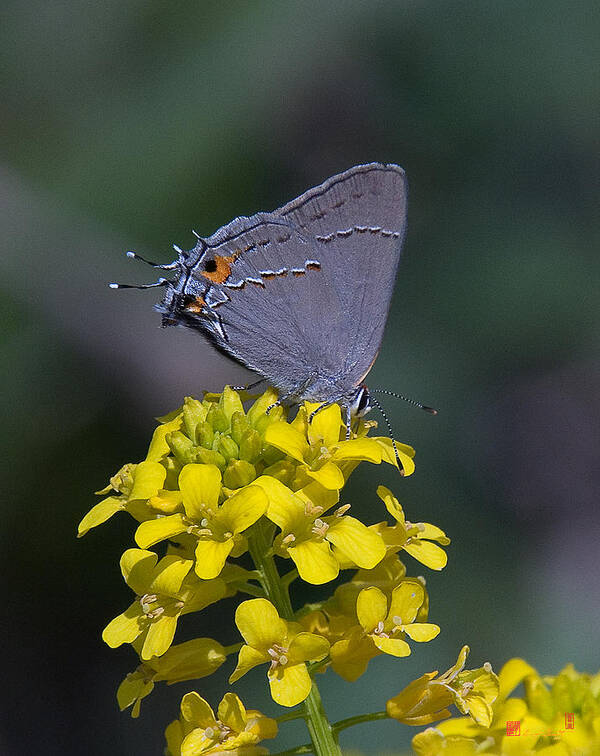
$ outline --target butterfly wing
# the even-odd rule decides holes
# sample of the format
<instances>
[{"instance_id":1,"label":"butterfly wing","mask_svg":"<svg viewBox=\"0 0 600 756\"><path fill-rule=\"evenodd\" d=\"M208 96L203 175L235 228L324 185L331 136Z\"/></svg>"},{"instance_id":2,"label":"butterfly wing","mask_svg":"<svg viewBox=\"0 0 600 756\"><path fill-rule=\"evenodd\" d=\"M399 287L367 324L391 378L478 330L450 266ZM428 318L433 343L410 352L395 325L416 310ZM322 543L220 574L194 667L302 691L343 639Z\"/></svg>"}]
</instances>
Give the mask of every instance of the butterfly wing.
<instances>
[{"instance_id":1,"label":"butterfly wing","mask_svg":"<svg viewBox=\"0 0 600 756\"><path fill-rule=\"evenodd\" d=\"M206 332L218 347L268 379L289 398L347 402L371 366L379 348L388 311L404 232L406 197L404 174L399 167L372 164L356 167L331 178L273 213L237 218L185 254L179 280L170 287L159 309L165 313L164 322L192 326Z\"/></svg>"},{"instance_id":2,"label":"butterfly wing","mask_svg":"<svg viewBox=\"0 0 600 756\"><path fill-rule=\"evenodd\" d=\"M344 327L337 335L336 346L338 367L344 389L348 391L360 383L374 362L381 343L391 300L406 226L407 186L404 171L397 165L373 163L356 166L331 178L274 212L289 220L303 232L315 239L318 258L329 284L336 293L341 304Z\"/></svg>"}]
</instances>

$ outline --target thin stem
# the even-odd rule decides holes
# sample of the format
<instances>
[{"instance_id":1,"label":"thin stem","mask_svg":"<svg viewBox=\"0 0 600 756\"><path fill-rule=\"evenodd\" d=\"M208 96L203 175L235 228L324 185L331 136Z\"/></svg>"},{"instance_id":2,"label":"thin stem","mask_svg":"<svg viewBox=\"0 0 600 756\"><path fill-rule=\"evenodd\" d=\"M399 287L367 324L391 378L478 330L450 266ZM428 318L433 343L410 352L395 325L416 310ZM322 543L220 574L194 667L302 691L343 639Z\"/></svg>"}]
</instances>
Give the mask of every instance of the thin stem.
<instances>
[{"instance_id":1,"label":"thin stem","mask_svg":"<svg viewBox=\"0 0 600 756\"><path fill-rule=\"evenodd\" d=\"M249 540L249 550L260 577L260 581L268 598L285 620L292 620L294 615L287 587L281 579L272 553L271 546L273 540L274 526L267 521L261 519L253 526ZM317 756L341 756L341 752L334 732L324 711L317 685L314 681L304 705L305 716L313 745L309 750L283 752L288 754L313 752Z\"/></svg>"},{"instance_id":2,"label":"thin stem","mask_svg":"<svg viewBox=\"0 0 600 756\"><path fill-rule=\"evenodd\" d=\"M246 593L255 597L261 598L265 598L265 594L264 590L259 587L248 583L245 583L237 586L238 591L241 592Z\"/></svg>"},{"instance_id":3,"label":"thin stem","mask_svg":"<svg viewBox=\"0 0 600 756\"><path fill-rule=\"evenodd\" d=\"M241 648L243 644L244 643L239 643L224 647L223 651L225 655L232 655L230 654L238 653Z\"/></svg>"},{"instance_id":4,"label":"thin stem","mask_svg":"<svg viewBox=\"0 0 600 756\"><path fill-rule=\"evenodd\" d=\"M381 711L368 714L358 715L341 720L332 725L332 729L337 733L344 729L366 722L379 720L389 718L389 716L386 711Z\"/></svg>"},{"instance_id":5,"label":"thin stem","mask_svg":"<svg viewBox=\"0 0 600 756\"><path fill-rule=\"evenodd\" d=\"M313 753L313 748L312 744L305 744L294 748L272 754L272 756L294 756L297 754L302 754Z\"/></svg>"},{"instance_id":6,"label":"thin stem","mask_svg":"<svg viewBox=\"0 0 600 756\"><path fill-rule=\"evenodd\" d=\"M299 708L277 717L275 721L279 724L289 721L304 718L306 714L304 706L300 706Z\"/></svg>"}]
</instances>

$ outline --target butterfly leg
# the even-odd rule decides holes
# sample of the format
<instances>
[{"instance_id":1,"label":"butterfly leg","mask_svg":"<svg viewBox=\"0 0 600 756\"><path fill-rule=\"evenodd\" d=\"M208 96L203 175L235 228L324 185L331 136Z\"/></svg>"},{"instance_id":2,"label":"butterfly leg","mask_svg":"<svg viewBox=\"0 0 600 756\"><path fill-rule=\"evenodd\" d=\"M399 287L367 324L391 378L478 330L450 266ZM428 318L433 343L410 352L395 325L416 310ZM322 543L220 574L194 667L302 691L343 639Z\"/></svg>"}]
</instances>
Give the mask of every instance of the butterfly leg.
<instances>
[{"instance_id":1,"label":"butterfly leg","mask_svg":"<svg viewBox=\"0 0 600 756\"><path fill-rule=\"evenodd\" d=\"M249 390L257 386L267 380L264 378L262 378L254 382L241 386L231 386L232 389L236 391Z\"/></svg>"},{"instance_id":2,"label":"butterfly leg","mask_svg":"<svg viewBox=\"0 0 600 756\"><path fill-rule=\"evenodd\" d=\"M332 404L331 402L324 402L318 406L314 411L312 411L308 419L308 422L311 423L313 419L319 412Z\"/></svg>"},{"instance_id":3,"label":"butterfly leg","mask_svg":"<svg viewBox=\"0 0 600 756\"><path fill-rule=\"evenodd\" d=\"M351 422L352 422L350 405L346 404L344 407L346 419L346 435L345 433L346 440L349 440L351 435Z\"/></svg>"}]
</instances>

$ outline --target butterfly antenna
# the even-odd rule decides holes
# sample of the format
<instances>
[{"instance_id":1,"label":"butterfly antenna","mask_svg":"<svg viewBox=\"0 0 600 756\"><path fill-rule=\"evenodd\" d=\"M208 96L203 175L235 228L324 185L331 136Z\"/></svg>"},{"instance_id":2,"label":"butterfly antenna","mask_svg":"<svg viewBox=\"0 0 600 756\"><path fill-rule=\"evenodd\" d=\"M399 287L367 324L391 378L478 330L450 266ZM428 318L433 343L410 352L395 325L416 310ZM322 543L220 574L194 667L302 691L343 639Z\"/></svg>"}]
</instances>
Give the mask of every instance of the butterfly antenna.
<instances>
[{"instance_id":1,"label":"butterfly antenna","mask_svg":"<svg viewBox=\"0 0 600 756\"><path fill-rule=\"evenodd\" d=\"M150 261L138 254L132 251L127 251L125 255L129 258L139 260L149 265L154 268L166 270L170 270L178 268L181 264L178 260L168 264L160 264ZM175 251L182 252L179 248L174 245Z\"/></svg>"},{"instance_id":2,"label":"butterfly antenna","mask_svg":"<svg viewBox=\"0 0 600 756\"><path fill-rule=\"evenodd\" d=\"M438 415L438 410L428 406L424 405L417 401L400 394L387 390L383 389L373 389L369 388L369 394L376 393L381 393L392 396L396 398L400 399L408 403L433 415Z\"/></svg>"},{"instance_id":3,"label":"butterfly antenna","mask_svg":"<svg viewBox=\"0 0 600 756\"><path fill-rule=\"evenodd\" d=\"M369 396L370 400L377 408L383 417L389 433L398 467L401 475L404 476L404 469L401 461L399 455L395 439L394 440L392 427L386 414L378 400L374 398L370 392Z\"/></svg>"},{"instance_id":4,"label":"butterfly antenna","mask_svg":"<svg viewBox=\"0 0 600 756\"><path fill-rule=\"evenodd\" d=\"M149 284L137 285L133 285L117 283L109 283L108 286L113 289L146 289L160 287L168 285L171 282L164 278L159 278L156 282Z\"/></svg>"}]
</instances>

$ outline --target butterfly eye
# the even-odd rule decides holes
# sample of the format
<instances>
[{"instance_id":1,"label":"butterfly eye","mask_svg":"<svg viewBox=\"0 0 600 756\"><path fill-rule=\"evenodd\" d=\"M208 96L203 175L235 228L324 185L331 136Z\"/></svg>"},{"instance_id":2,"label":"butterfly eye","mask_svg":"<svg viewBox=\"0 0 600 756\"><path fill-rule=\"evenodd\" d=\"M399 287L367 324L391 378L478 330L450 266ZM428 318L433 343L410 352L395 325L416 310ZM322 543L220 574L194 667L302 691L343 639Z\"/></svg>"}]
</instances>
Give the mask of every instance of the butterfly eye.
<instances>
[{"instance_id":1,"label":"butterfly eye","mask_svg":"<svg viewBox=\"0 0 600 756\"><path fill-rule=\"evenodd\" d=\"M204 264L204 269L206 272L213 273L217 270L217 262L213 259L208 259Z\"/></svg>"}]
</instances>

